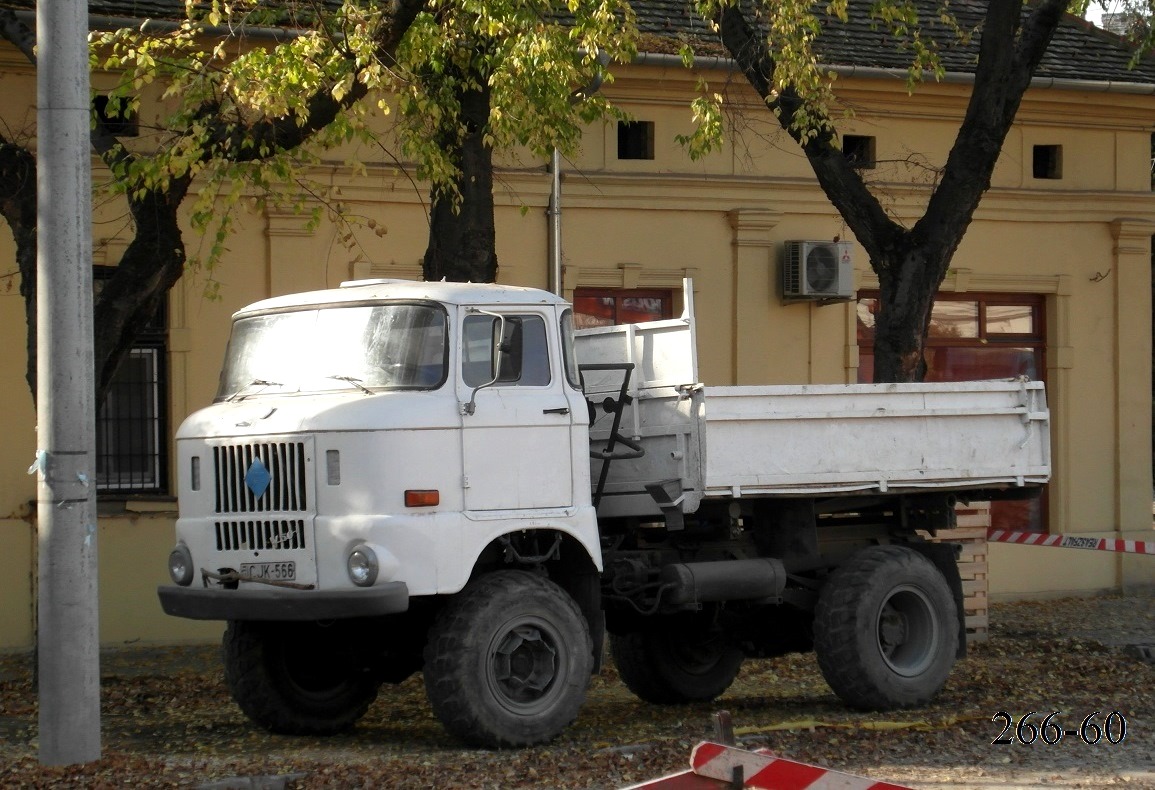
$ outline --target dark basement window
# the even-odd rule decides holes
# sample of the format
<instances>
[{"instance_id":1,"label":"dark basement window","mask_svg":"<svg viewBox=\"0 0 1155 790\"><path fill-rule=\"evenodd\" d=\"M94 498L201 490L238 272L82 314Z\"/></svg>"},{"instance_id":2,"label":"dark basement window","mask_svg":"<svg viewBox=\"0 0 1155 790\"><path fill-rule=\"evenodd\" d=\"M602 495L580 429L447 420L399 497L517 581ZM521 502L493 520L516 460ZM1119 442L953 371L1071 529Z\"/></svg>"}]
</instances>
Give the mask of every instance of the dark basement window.
<instances>
[{"instance_id":1,"label":"dark basement window","mask_svg":"<svg viewBox=\"0 0 1155 790\"><path fill-rule=\"evenodd\" d=\"M1062 179L1062 145L1034 145L1033 150L1033 178L1038 179Z\"/></svg>"}]
</instances>

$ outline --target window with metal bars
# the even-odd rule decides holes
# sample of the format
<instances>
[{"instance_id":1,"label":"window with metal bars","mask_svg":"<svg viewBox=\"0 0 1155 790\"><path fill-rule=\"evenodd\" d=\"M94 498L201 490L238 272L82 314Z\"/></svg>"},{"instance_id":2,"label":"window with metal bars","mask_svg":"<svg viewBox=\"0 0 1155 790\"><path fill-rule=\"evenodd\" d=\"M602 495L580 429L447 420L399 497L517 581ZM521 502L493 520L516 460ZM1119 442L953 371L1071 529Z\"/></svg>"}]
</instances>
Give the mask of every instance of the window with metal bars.
<instances>
[{"instance_id":1,"label":"window with metal bars","mask_svg":"<svg viewBox=\"0 0 1155 790\"><path fill-rule=\"evenodd\" d=\"M162 494L167 492L167 309L163 303L158 312L139 335L113 380L107 397L97 412L96 430L97 489L102 494ZM97 293L115 270L111 267L94 267L94 287Z\"/></svg>"}]
</instances>

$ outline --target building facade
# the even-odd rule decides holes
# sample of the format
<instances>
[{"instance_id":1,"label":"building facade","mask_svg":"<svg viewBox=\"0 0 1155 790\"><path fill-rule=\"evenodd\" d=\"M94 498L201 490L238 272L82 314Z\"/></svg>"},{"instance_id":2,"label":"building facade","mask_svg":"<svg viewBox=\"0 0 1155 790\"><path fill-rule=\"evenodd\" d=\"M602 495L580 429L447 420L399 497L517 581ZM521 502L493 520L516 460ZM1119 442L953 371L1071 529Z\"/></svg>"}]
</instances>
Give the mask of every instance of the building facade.
<instances>
[{"instance_id":1,"label":"building facade","mask_svg":"<svg viewBox=\"0 0 1155 790\"><path fill-rule=\"evenodd\" d=\"M1151 169L1155 115L1155 71L1126 71L1123 45L1069 19L1064 40L1083 41L1088 49L1045 74L1027 94L985 197L941 287L931 339L931 374L946 378L1026 374L1047 381L1055 478L1033 513L1007 513L1008 524L1055 533L1151 540L1151 278L1155 207ZM706 384L850 383L869 378L871 310L877 281L842 220L818 187L804 156L724 59L706 59L692 72L670 56L646 55L618 70L606 93L635 120L590 125L580 155L561 163L561 290L593 322L678 313L683 277L693 279L701 376ZM330 223L309 231L302 216L268 207L244 214L215 277L220 297L207 299L203 276L191 271L172 291L166 311L140 340L100 421L99 442L101 640L106 643L215 640L222 626L164 617L154 591L167 581L166 558L173 541L172 433L183 417L212 400L233 310L260 298L369 277L419 278L427 239L427 191L393 163L359 152L369 172L360 176L344 163L349 151L334 151L314 174L352 213L372 221L348 248ZM906 223L918 218L962 117L971 88L964 69L908 93L904 75L883 61L840 64L839 97L855 113L838 124L844 144L893 215ZM36 450L35 411L24 378L24 311L15 274L0 291L0 322L11 341L0 358L7 441L0 455L0 649L26 648L34 642L36 581L35 479L26 472ZM997 544L987 549L987 588L995 598L1089 594L1155 582L1153 557ZM499 282L550 287L549 164L517 153L506 156L496 181ZM850 252L850 292L834 283L830 299L795 299L783 294L780 271L796 241ZM691 131L689 105L699 76L727 89L729 137L723 151L693 162L675 139ZM0 111L5 119L34 118L35 74L13 49L0 50ZM114 205L100 205L94 225L95 267L115 265L124 246L123 221ZM0 232L0 259L14 261L12 235ZM1098 50L1112 53L1115 72L1106 73ZM187 233L190 251L201 242Z\"/></svg>"}]
</instances>

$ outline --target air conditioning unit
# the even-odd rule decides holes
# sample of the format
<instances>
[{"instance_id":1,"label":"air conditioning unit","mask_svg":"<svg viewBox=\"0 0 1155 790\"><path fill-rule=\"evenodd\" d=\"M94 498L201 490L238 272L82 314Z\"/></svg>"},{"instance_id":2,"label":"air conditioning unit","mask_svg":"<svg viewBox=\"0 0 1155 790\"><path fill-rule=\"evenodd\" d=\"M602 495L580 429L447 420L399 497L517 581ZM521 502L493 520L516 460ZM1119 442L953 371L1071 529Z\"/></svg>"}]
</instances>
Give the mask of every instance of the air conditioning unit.
<instances>
[{"instance_id":1,"label":"air conditioning unit","mask_svg":"<svg viewBox=\"0 0 1155 790\"><path fill-rule=\"evenodd\" d=\"M784 299L849 299L854 297L851 242L786 241L782 270L782 290Z\"/></svg>"}]
</instances>

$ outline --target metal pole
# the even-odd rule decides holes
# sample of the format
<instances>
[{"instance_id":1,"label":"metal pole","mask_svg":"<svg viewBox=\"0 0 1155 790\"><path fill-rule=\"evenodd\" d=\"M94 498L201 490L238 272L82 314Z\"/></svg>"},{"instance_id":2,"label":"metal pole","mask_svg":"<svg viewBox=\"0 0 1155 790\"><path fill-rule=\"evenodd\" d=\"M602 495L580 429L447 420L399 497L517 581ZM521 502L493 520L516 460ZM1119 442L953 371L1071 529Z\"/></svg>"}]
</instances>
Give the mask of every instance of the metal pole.
<instances>
[{"instance_id":1,"label":"metal pole","mask_svg":"<svg viewBox=\"0 0 1155 790\"><path fill-rule=\"evenodd\" d=\"M564 272L562 251L561 180L561 152L554 146L550 161L551 189L547 214L549 221L548 249L549 253L549 285L551 292L559 296L564 296ZM604 82L604 75L600 69L588 86L572 93L570 97L571 104L575 104L597 92ZM597 60L602 70L610 64L609 55L603 51L598 53Z\"/></svg>"},{"instance_id":2,"label":"metal pole","mask_svg":"<svg viewBox=\"0 0 1155 790\"><path fill-rule=\"evenodd\" d=\"M549 247L550 267L549 278L551 291L558 296L563 295L563 273L561 239L561 158L559 150L555 147L552 152L550 164L551 178L551 190L547 214L549 218Z\"/></svg>"},{"instance_id":3,"label":"metal pole","mask_svg":"<svg viewBox=\"0 0 1155 790\"><path fill-rule=\"evenodd\" d=\"M95 422L92 323L90 99L87 39L87 0L37 0L38 83L37 97L38 199L37 319L38 323L38 447L35 467L38 473L39 586L38 595L39 759L46 766L95 761L101 756L94 430Z\"/></svg>"}]
</instances>

